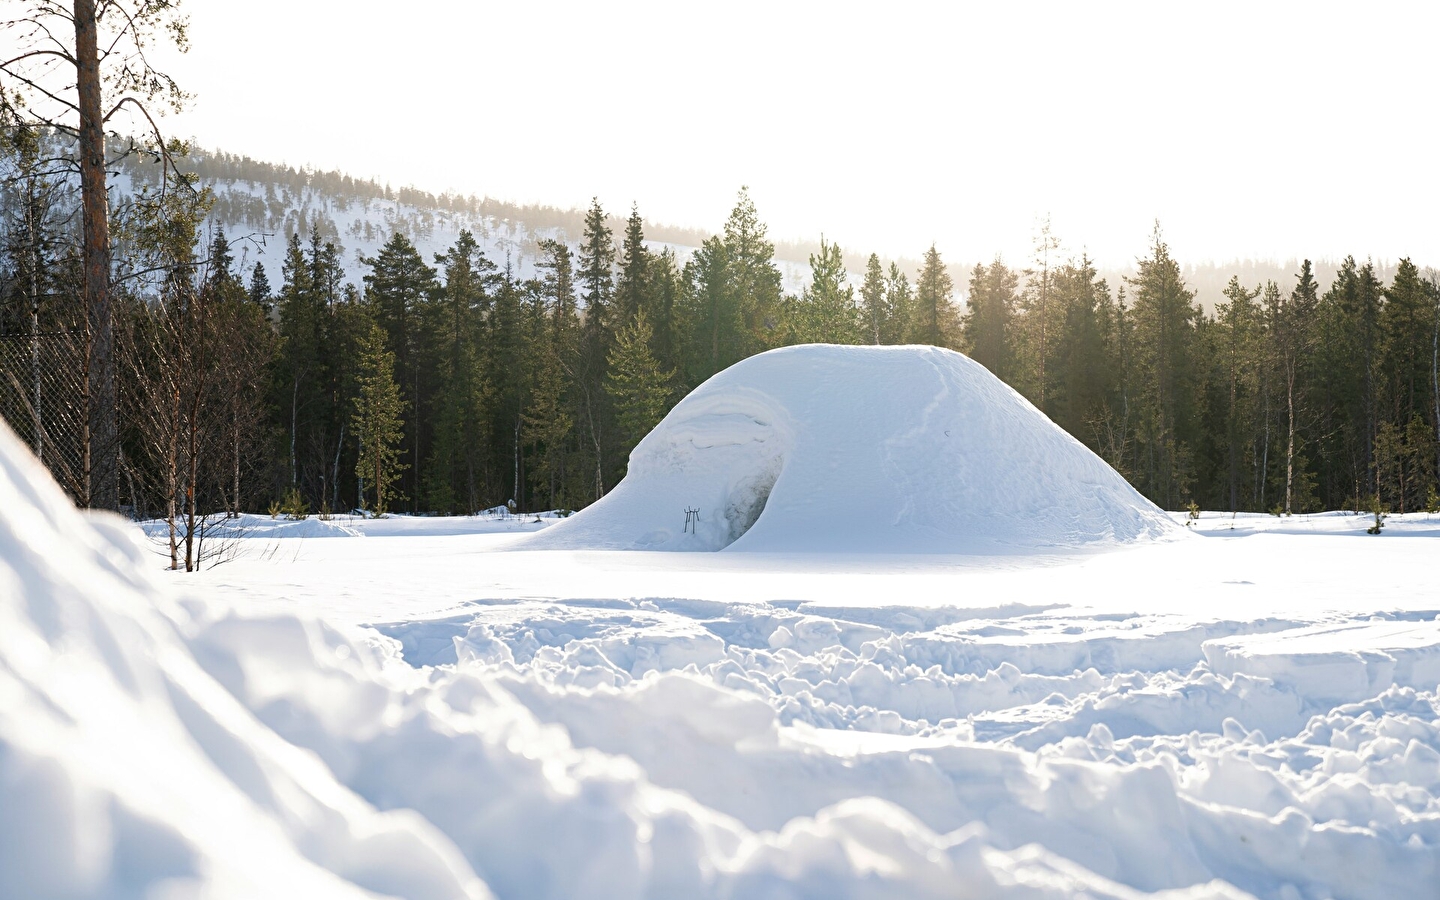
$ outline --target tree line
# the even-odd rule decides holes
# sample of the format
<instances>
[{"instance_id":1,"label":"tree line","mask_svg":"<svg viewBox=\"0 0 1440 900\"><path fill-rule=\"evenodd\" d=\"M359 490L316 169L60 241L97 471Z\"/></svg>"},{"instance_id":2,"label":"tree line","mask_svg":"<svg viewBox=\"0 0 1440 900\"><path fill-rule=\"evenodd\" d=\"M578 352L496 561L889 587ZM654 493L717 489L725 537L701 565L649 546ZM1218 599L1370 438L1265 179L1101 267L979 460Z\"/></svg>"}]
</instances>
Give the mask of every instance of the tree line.
<instances>
[{"instance_id":1,"label":"tree line","mask_svg":"<svg viewBox=\"0 0 1440 900\"><path fill-rule=\"evenodd\" d=\"M743 188L724 226L684 259L647 241L642 217L633 208L619 235L598 201L589 206L579 247L546 240L536 278L519 278L506 260L490 260L469 232L428 261L399 230L365 264L363 284L345 282L337 240L315 228L287 241L281 283L272 286L262 266L241 273L226 233L204 226L212 199L190 176L178 176L113 210L112 256L122 503L135 515L172 520L174 565L199 562L191 543L210 513L282 507L299 513L349 510L466 513L511 502L520 509L578 509L605 494L624 474L629 451L690 388L746 356L794 343L927 344L961 350L988 368L1161 505L1292 513L1382 503L1398 512L1435 506L1439 409L1440 290L1407 259L1385 285L1371 264L1345 259L1331 285L1318 285L1307 261L1290 284L1231 282L1213 313L1201 311L1158 227L1134 274L1112 288L1086 256L1065 257L1047 226L1024 267L997 259L969 270L964 304L937 247L927 249L915 274L872 256L853 280L838 246L822 238L805 289L786 295L765 224ZM74 185L38 169L42 146L34 140L8 142L0 271L0 332L10 337L85 333L82 245L77 234Z\"/></svg>"}]
</instances>

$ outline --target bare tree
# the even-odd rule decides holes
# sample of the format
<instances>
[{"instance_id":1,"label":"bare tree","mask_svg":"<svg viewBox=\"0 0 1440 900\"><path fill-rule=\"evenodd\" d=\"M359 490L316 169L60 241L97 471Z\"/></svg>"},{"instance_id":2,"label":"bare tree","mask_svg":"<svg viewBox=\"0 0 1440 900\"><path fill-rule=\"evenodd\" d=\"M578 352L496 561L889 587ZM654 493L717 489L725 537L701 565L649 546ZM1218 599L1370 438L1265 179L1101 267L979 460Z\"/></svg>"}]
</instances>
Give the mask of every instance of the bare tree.
<instances>
[{"instance_id":1,"label":"bare tree","mask_svg":"<svg viewBox=\"0 0 1440 900\"><path fill-rule=\"evenodd\" d=\"M106 134L117 136L119 124L139 125L148 135L149 150L172 172L174 162L156 120L166 107L177 110L188 97L170 77L152 67L148 54L156 40L172 42L182 53L188 49L187 19L178 13L179 0L75 0L71 6L52 0L11 1L19 13L0 23L0 31L14 50L0 64L0 111L9 122L43 126L74 139L74 153L54 162L62 168L79 174L83 240L83 290L87 319L87 423L84 503L94 507L118 509L119 428L112 307L110 227L106 172ZM125 152L136 148L130 139Z\"/></svg>"}]
</instances>

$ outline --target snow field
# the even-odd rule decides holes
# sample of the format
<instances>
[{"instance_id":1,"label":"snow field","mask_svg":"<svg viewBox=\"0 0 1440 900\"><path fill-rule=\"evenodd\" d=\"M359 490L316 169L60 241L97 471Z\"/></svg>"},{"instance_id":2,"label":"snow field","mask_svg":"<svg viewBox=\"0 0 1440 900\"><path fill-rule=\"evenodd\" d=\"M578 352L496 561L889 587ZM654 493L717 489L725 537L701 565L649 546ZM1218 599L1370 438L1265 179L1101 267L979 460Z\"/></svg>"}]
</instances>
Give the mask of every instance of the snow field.
<instances>
[{"instance_id":1,"label":"snow field","mask_svg":"<svg viewBox=\"0 0 1440 900\"><path fill-rule=\"evenodd\" d=\"M777 829L855 794L877 797L902 807L940 835L981 821L991 845L1011 851L1034 841L1090 871L1141 890L1176 888L1220 878L1260 896L1405 897L1435 877L1440 830L1440 706L1435 690L1395 685L1338 706L1304 680L1213 673L1204 658L1213 648L1256 628L1276 646L1318 631L1294 622L1147 623L1150 638L1093 642L1089 668L1065 670L1018 643L987 641L996 619L904 632L755 603L730 607L649 602L633 604L534 604L496 608L466 626L460 621L381 627L401 640L408 653L443 656L435 632L450 632L461 667L486 666L541 720L564 726L574 742L636 760L655 783L678 789L756 829ZM1169 664L1189 650L1184 668L1147 671L1156 638L1171 644ZM1432 650L1440 647L1440 625L1397 619L1396 628L1429 631ZM888 611L893 620L915 619L903 608Z\"/></svg>"}]
</instances>

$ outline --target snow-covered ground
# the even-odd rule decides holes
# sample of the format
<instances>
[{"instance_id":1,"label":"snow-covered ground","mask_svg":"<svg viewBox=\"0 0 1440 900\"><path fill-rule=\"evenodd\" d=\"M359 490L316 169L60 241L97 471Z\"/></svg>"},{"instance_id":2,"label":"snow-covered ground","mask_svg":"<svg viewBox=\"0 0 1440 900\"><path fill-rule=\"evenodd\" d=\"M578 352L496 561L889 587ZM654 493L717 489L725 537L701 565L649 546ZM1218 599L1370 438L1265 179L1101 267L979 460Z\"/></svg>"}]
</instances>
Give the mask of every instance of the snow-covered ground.
<instances>
[{"instance_id":1,"label":"snow-covered ground","mask_svg":"<svg viewBox=\"0 0 1440 900\"><path fill-rule=\"evenodd\" d=\"M364 646L384 671L423 667L411 686L375 707L348 696L376 690L370 674L321 672L291 687L234 680L236 694L284 738L318 752L350 787L377 806L416 808L451 838L500 897L625 896L1126 896L1187 887L1186 896L1434 897L1440 873L1440 515L1391 516L1381 536L1365 535L1368 517L1331 514L1284 519L1203 513L1192 538L1114 552L1029 559L891 555L843 559L817 554L517 550L534 521L395 518L347 523L362 536L325 540L256 537L233 561L184 582L221 612L192 639L202 658L262 670L302 669L314 647ZM768 860L763 890L734 870L736 857L700 862L667 848L712 874L679 890L657 867L656 822L636 797L642 783L724 822ZM498 723L497 695L508 711L565 748L567 779L557 796L533 797L498 760L468 745L468 727L510 744L499 756L535 754ZM601 863L626 869L610 887L578 889ZM591 823L560 839L549 832L582 809ZM300 645L262 653L283 623ZM375 722L365 709L389 708L393 723ZM572 753L600 768L579 776ZM301 628L291 616L324 620Z\"/></svg>"},{"instance_id":2,"label":"snow-covered ground","mask_svg":"<svg viewBox=\"0 0 1440 900\"><path fill-rule=\"evenodd\" d=\"M993 546L959 542L956 552L833 553L744 539L719 552L561 549L622 503L562 522L538 517L243 519L218 536L222 562L193 575L165 573L157 529L79 515L0 426L0 897L75 896L657 898L1413 898L1440 898L1440 516L1390 516L1381 535L1365 535L1369 516L1172 516L1156 524L1141 498L1110 494L1106 514L1139 513L1147 528L1123 541L1059 540L1040 515L1032 543L1009 520ZM784 465L750 534L758 539L798 501L781 487L805 483L809 413L792 393ZM1025 468L999 466L980 503L1008 509ZM829 509L822 527L844 537L874 532L876 522ZM770 452L757 442L746 452L721 454L742 475ZM1109 484L1075 457L1060 467L1081 483ZM656 432L706 434L687 413Z\"/></svg>"}]
</instances>

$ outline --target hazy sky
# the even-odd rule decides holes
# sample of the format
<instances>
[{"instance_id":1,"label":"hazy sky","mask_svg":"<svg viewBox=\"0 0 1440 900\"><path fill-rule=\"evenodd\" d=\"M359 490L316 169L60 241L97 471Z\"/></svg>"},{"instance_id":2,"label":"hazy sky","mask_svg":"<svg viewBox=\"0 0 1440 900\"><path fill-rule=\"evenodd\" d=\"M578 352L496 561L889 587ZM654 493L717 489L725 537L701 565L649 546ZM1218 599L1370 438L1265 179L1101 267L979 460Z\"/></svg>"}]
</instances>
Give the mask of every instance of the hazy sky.
<instances>
[{"instance_id":1,"label":"hazy sky","mask_svg":"<svg viewBox=\"0 0 1440 900\"><path fill-rule=\"evenodd\" d=\"M274 161L335 168L400 184L579 207L596 194L610 211L625 212L634 200L649 219L717 229L745 183L776 238L830 237L849 248L915 257L934 240L949 260L1026 256L1039 217L1048 213L1065 246L1120 265L1142 252L1156 217L1181 260L1368 254L1440 264L1438 4L1200 3L629 3L249 0L242 4L190 1L193 52L170 67L197 99L171 128L209 145Z\"/></svg>"}]
</instances>

